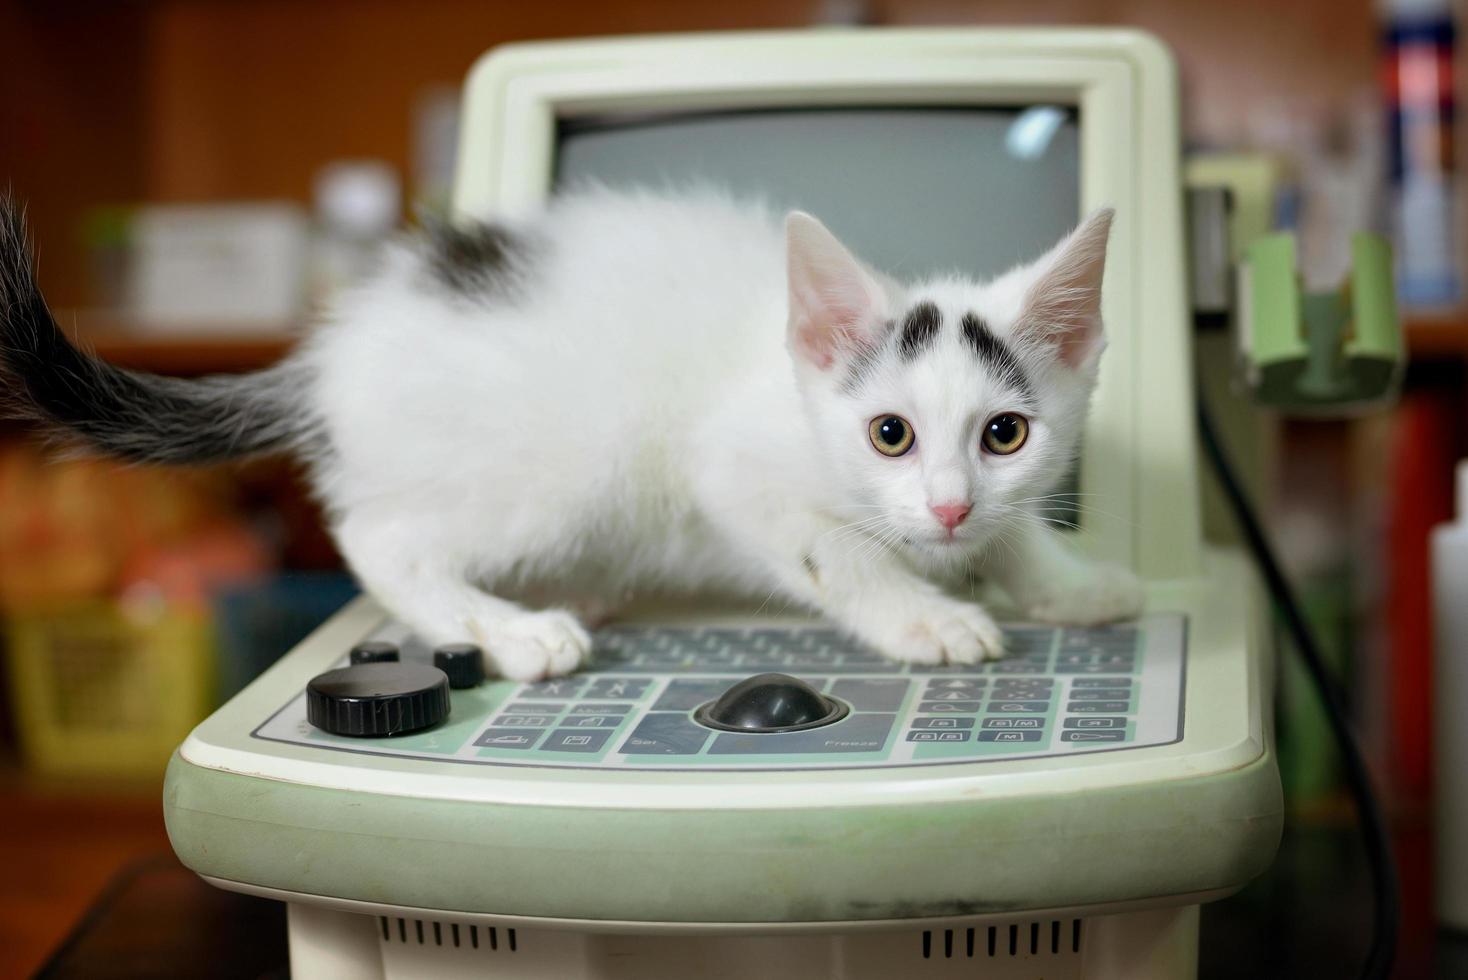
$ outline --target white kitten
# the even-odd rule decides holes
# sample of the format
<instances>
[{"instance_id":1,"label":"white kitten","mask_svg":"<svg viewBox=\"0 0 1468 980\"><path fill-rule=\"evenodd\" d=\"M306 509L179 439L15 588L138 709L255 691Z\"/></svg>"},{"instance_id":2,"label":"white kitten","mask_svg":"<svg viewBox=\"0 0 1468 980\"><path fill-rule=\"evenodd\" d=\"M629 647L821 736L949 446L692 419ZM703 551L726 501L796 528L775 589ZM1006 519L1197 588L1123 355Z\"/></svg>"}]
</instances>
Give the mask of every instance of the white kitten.
<instances>
[{"instance_id":1,"label":"white kitten","mask_svg":"<svg viewBox=\"0 0 1468 980\"><path fill-rule=\"evenodd\" d=\"M67 345L36 291L17 209L0 213L0 315L4 315L5 363L22 411L76 434L101 450L137 459L192 463L287 447L305 454L340 547L364 588L431 641L475 639L504 676L523 680L575 670L590 649L587 630L568 608L528 609L509 598L534 594L565 604L588 599L603 610L633 591L729 590L815 608L894 659L965 664L1000 654L1002 634L983 607L949 596L937 583L979 570L999 581L1027 617L1087 624L1137 613L1142 593L1131 573L1079 559L1043 519L1075 458L1104 341L1098 306L1111 211L1098 211L1046 255L987 284L949 277L902 285L868 268L813 217L795 212L781 226L764 210L710 194L658 195L590 190L568 195L526 223L445 229L391 248L382 274L341 301L327 322L282 365L257 375L188 382L116 370Z\"/></svg>"}]
</instances>

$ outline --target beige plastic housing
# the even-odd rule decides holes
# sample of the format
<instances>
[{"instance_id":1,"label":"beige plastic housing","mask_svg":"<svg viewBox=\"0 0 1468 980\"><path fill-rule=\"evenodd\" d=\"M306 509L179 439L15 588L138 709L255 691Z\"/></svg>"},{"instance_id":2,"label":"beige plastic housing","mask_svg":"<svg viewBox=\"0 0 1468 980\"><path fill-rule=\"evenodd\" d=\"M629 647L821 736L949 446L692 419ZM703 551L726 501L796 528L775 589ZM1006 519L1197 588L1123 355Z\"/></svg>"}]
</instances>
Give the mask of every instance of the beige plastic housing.
<instances>
[{"instance_id":1,"label":"beige plastic housing","mask_svg":"<svg viewBox=\"0 0 1468 980\"><path fill-rule=\"evenodd\" d=\"M1147 578L1147 610L1181 613L1189 623L1184 736L1176 743L1117 752L916 770L570 773L538 769L481 771L443 762L355 756L251 738L253 729L386 617L366 598L345 609L192 733L171 763L164 800L170 838L183 863L221 887L289 901L292 972L302 976L496 976L610 980L631 977L915 977L1187 978L1196 972L1198 904L1230 894L1268 866L1280 837L1282 807L1269 710L1272 666L1262 600L1240 555L1200 545L1178 157L1177 79L1168 53L1145 34L1108 30L838 30L527 44L498 49L473 68L468 84L454 209L461 216L509 215L537 206L551 189L557 120L579 114L808 106L1072 104L1081 117L1081 205L1118 208L1104 303L1111 343L1082 461L1088 545L1097 555L1129 563ZM1075 921L1083 937L1072 947L1043 938Z\"/></svg>"},{"instance_id":2,"label":"beige plastic housing","mask_svg":"<svg viewBox=\"0 0 1468 980\"><path fill-rule=\"evenodd\" d=\"M1200 544L1197 472L1191 408L1193 396L1185 283L1176 70L1168 50L1149 35L1129 30L983 29L871 30L825 29L792 32L672 36L523 44L499 47L476 64L468 78L453 206L458 217L512 215L536 208L552 189L557 121L578 116L829 106L1009 106L1036 101L1077 107L1081 120L1081 208L1110 204L1118 210L1103 298L1109 343L1082 457L1083 545L1098 556L1127 564L1149 579L1196 575Z\"/></svg>"}]
</instances>

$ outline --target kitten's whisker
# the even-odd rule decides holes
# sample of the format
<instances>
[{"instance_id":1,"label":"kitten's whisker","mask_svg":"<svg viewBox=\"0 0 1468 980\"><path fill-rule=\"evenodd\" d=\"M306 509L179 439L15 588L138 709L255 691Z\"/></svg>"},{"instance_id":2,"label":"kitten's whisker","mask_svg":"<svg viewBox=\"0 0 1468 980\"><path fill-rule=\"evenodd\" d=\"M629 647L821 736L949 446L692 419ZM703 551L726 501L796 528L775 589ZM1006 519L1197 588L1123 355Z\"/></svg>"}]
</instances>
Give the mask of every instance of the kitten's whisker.
<instances>
[{"instance_id":1,"label":"kitten's whisker","mask_svg":"<svg viewBox=\"0 0 1468 980\"><path fill-rule=\"evenodd\" d=\"M831 543L837 543L855 537L859 537L880 528L886 517L882 515L871 519L846 525L824 533L816 540L818 544L825 541L829 537Z\"/></svg>"},{"instance_id":2,"label":"kitten's whisker","mask_svg":"<svg viewBox=\"0 0 1468 980\"><path fill-rule=\"evenodd\" d=\"M891 543L893 539L901 535L901 529L890 523L873 535L859 553L853 559L861 563L869 560L877 554L887 551L893 550Z\"/></svg>"}]
</instances>

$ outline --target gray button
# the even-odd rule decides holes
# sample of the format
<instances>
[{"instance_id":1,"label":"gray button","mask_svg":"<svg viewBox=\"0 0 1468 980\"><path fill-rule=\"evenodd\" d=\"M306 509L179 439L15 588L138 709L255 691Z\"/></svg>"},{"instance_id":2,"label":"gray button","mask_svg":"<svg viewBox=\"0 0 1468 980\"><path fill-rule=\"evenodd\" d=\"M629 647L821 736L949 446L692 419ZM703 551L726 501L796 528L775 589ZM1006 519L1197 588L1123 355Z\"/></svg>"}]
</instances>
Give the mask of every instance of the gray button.
<instances>
[{"instance_id":1,"label":"gray button","mask_svg":"<svg viewBox=\"0 0 1468 980\"><path fill-rule=\"evenodd\" d=\"M835 663L837 655L831 652L823 653L793 652L788 661L790 668L803 668L820 670Z\"/></svg>"},{"instance_id":2,"label":"gray button","mask_svg":"<svg viewBox=\"0 0 1468 980\"><path fill-rule=\"evenodd\" d=\"M992 673L999 674L1043 674L1047 672L1047 665L1043 661L1036 663L996 663L991 668Z\"/></svg>"},{"instance_id":3,"label":"gray button","mask_svg":"<svg viewBox=\"0 0 1468 980\"><path fill-rule=\"evenodd\" d=\"M652 713L644 716L620 748L620 752L631 755L648 754L677 755L691 755L699 753L712 732L694 723L685 713Z\"/></svg>"},{"instance_id":4,"label":"gray button","mask_svg":"<svg viewBox=\"0 0 1468 980\"><path fill-rule=\"evenodd\" d=\"M1127 722L1127 718L1120 716L1096 716L1093 717L1065 718L1063 727L1067 729L1101 729L1124 728Z\"/></svg>"},{"instance_id":5,"label":"gray button","mask_svg":"<svg viewBox=\"0 0 1468 980\"><path fill-rule=\"evenodd\" d=\"M968 729L974 726L974 718L951 717L921 717L913 719L910 724L913 729Z\"/></svg>"},{"instance_id":6,"label":"gray button","mask_svg":"<svg viewBox=\"0 0 1468 980\"><path fill-rule=\"evenodd\" d=\"M558 729L552 733L541 747L542 751L556 751L590 753L599 751L605 744L611 733L604 730L592 730Z\"/></svg>"},{"instance_id":7,"label":"gray button","mask_svg":"<svg viewBox=\"0 0 1468 980\"><path fill-rule=\"evenodd\" d=\"M581 696L590 699L637 699L643 696L652 682L645 678L597 678Z\"/></svg>"},{"instance_id":8,"label":"gray button","mask_svg":"<svg viewBox=\"0 0 1468 980\"><path fill-rule=\"evenodd\" d=\"M711 700L715 699L731 686L735 681L723 679L697 680L680 679L671 681L666 689L654 704L652 710L657 711L690 711Z\"/></svg>"},{"instance_id":9,"label":"gray button","mask_svg":"<svg viewBox=\"0 0 1468 980\"><path fill-rule=\"evenodd\" d=\"M906 679L884 679L847 679L837 680L832 687L830 694L847 702L856 710L869 710L892 711L900 707L910 684Z\"/></svg>"},{"instance_id":10,"label":"gray button","mask_svg":"<svg viewBox=\"0 0 1468 980\"><path fill-rule=\"evenodd\" d=\"M838 674L896 674L902 671L903 665L889 661L852 661L847 654L844 662L840 664L824 664L819 668L824 672Z\"/></svg>"},{"instance_id":11,"label":"gray button","mask_svg":"<svg viewBox=\"0 0 1468 980\"><path fill-rule=\"evenodd\" d=\"M683 667L688 661L689 655L683 651L671 652L664 652L654 651L639 655L637 662L642 665L656 668Z\"/></svg>"},{"instance_id":12,"label":"gray button","mask_svg":"<svg viewBox=\"0 0 1468 980\"><path fill-rule=\"evenodd\" d=\"M1006 731L985 730L978 732L978 740L986 742L1022 742L1039 741L1043 733L1039 731L1028 731L1012 730Z\"/></svg>"},{"instance_id":13,"label":"gray button","mask_svg":"<svg viewBox=\"0 0 1468 980\"><path fill-rule=\"evenodd\" d=\"M1136 646L1135 639L1120 638L1073 637L1062 641L1061 648L1063 652L1087 651L1100 653L1105 652L1132 652Z\"/></svg>"},{"instance_id":14,"label":"gray button","mask_svg":"<svg viewBox=\"0 0 1468 980\"><path fill-rule=\"evenodd\" d=\"M1076 714L1081 713L1092 713L1103 714L1126 713L1131 709L1128 701L1102 701L1080 702L1072 701L1067 706L1068 713Z\"/></svg>"},{"instance_id":15,"label":"gray button","mask_svg":"<svg viewBox=\"0 0 1468 980\"><path fill-rule=\"evenodd\" d=\"M1080 731L1067 730L1061 733L1061 741L1066 742L1109 742L1124 741L1126 737L1126 731L1119 729L1110 730Z\"/></svg>"},{"instance_id":16,"label":"gray button","mask_svg":"<svg viewBox=\"0 0 1468 980\"><path fill-rule=\"evenodd\" d=\"M860 752L876 752L883 749L895 719L894 714L854 714L839 722L807 731L769 734L749 733L719 733L710 748L710 754L830 754Z\"/></svg>"},{"instance_id":17,"label":"gray button","mask_svg":"<svg viewBox=\"0 0 1468 980\"><path fill-rule=\"evenodd\" d=\"M495 719L494 724L500 727L547 727L555 721L555 715L512 715L506 714Z\"/></svg>"},{"instance_id":18,"label":"gray button","mask_svg":"<svg viewBox=\"0 0 1468 980\"><path fill-rule=\"evenodd\" d=\"M1021 640L1031 640L1036 641L1043 640L1048 642L1054 631L1053 627L1043 626L1012 626L1002 628L1007 642Z\"/></svg>"},{"instance_id":19,"label":"gray button","mask_svg":"<svg viewBox=\"0 0 1468 980\"><path fill-rule=\"evenodd\" d=\"M1093 689L1114 687L1119 688L1129 687L1133 680L1129 677L1078 677L1072 680L1071 685L1073 690Z\"/></svg>"},{"instance_id":20,"label":"gray button","mask_svg":"<svg viewBox=\"0 0 1468 980\"><path fill-rule=\"evenodd\" d=\"M923 701L918 708L919 713L973 713L979 711L980 701Z\"/></svg>"},{"instance_id":21,"label":"gray button","mask_svg":"<svg viewBox=\"0 0 1468 980\"><path fill-rule=\"evenodd\" d=\"M506 749L530 749L544 732L537 729L514 729L488 728L475 741L475 746Z\"/></svg>"},{"instance_id":22,"label":"gray button","mask_svg":"<svg viewBox=\"0 0 1468 980\"><path fill-rule=\"evenodd\" d=\"M930 690L923 695L929 699L937 701L958 701L967 700L982 694L973 690L957 690L935 691Z\"/></svg>"},{"instance_id":23,"label":"gray button","mask_svg":"<svg viewBox=\"0 0 1468 980\"><path fill-rule=\"evenodd\" d=\"M569 728L614 728L624 720L624 716L618 715L582 715L578 716L569 716L561 723Z\"/></svg>"},{"instance_id":24,"label":"gray button","mask_svg":"<svg viewBox=\"0 0 1468 980\"><path fill-rule=\"evenodd\" d=\"M908 732L907 740L911 742L962 742L967 740L970 733L966 731L942 731L917 730Z\"/></svg>"},{"instance_id":25,"label":"gray button","mask_svg":"<svg viewBox=\"0 0 1468 980\"><path fill-rule=\"evenodd\" d=\"M575 678L564 678L541 681L525 685L516 696L525 699L550 699L575 697L577 693L584 685L584 680Z\"/></svg>"},{"instance_id":26,"label":"gray button","mask_svg":"<svg viewBox=\"0 0 1468 980\"><path fill-rule=\"evenodd\" d=\"M1060 665L1055 668L1055 674L1096 674L1115 673L1115 668L1093 663L1074 665Z\"/></svg>"},{"instance_id":27,"label":"gray button","mask_svg":"<svg viewBox=\"0 0 1468 980\"><path fill-rule=\"evenodd\" d=\"M582 669L582 674L614 671L619 674L635 673L644 674L661 674L670 672L665 666L647 665L631 662L623 662L610 665L595 663Z\"/></svg>"},{"instance_id":28,"label":"gray button","mask_svg":"<svg viewBox=\"0 0 1468 980\"><path fill-rule=\"evenodd\" d=\"M570 712L570 716L605 714L626 714L632 706L628 704L604 703L581 703L573 706Z\"/></svg>"},{"instance_id":29,"label":"gray button","mask_svg":"<svg viewBox=\"0 0 1468 980\"><path fill-rule=\"evenodd\" d=\"M1005 717L999 718L987 717L984 721L984 729L989 730L1002 729L1006 730L1023 729L1038 729L1043 728L1045 718L1025 717Z\"/></svg>"},{"instance_id":30,"label":"gray button","mask_svg":"<svg viewBox=\"0 0 1468 980\"><path fill-rule=\"evenodd\" d=\"M565 703L554 703L516 702L509 705L503 710L507 713L524 714L559 714L565 707Z\"/></svg>"},{"instance_id":31,"label":"gray button","mask_svg":"<svg viewBox=\"0 0 1468 980\"><path fill-rule=\"evenodd\" d=\"M1045 677L1027 677L1023 678L1001 678L995 681L995 691L999 692L1014 687L1052 687L1055 682L1053 678Z\"/></svg>"},{"instance_id":32,"label":"gray button","mask_svg":"<svg viewBox=\"0 0 1468 980\"><path fill-rule=\"evenodd\" d=\"M1044 714L1048 709L1049 705L1048 701L1029 701L991 700L987 708L988 713L1017 713Z\"/></svg>"},{"instance_id":33,"label":"gray button","mask_svg":"<svg viewBox=\"0 0 1468 980\"><path fill-rule=\"evenodd\" d=\"M1113 626L1074 627L1066 629L1064 633L1066 640L1084 638L1098 641L1112 639L1124 639L1134 642L1136 637L1136 628L1132 626Z\"/></svg>"},{"instance_id":34,"label":"gray button","mask_svg":"<svg viewBox=\"0 0 1468 980\"><path fill-rule=\"evenodd\" d=\"M1085 689L1072 691L1070 697L1076 701L1128 700L1132 694L1129 689L1106 688L1108 689Z\"/></svg>"},{"instance_id":35,"label":"gray button","mask_svg":"<svg viewBox=\"0 0 1468 980\"><path fill-rule=\"evenodd\" d=\"M989 681L984 677L953 677L951 678L937 678L928 680L926 687L929 696L941 691L972 691L976 688L984 687Z\"/></svg>"},{"instance_id":36,"label":"gray button","mask_svg":"<svg viewBox=\"0 0 1468 980\"><path fill-rule=\"evenodd\" d=\"M1016 686L1008 688L996 688L991 693L990 699L1003 701L1020 700L1048 700L1054 689L1047 687Z\"/></svg>"}]
</instances>

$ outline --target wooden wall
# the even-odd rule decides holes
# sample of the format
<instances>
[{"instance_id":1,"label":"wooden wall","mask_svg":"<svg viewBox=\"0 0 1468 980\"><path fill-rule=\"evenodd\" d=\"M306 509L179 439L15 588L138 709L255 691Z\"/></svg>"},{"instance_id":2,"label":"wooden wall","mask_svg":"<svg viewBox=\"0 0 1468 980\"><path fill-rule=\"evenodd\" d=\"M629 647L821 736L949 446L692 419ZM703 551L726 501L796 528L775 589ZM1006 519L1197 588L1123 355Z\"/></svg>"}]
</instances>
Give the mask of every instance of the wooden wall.
<instances>
[{"instance_id":1,"label":"wooden wall","mask_svg":"<svg viewBox=\"0 0 1468 980\"><path fill-rule=\"evenodd\" d=\"M0 59L0 175L30 201L43 254L42 282L57 306L80 306L88 300L79 226L86 209L107 202L277 197L307 200L313 172L328 159L372 155L408 167L412 103L431 85L457 85L473 60L489 46L516 39L680 30L791 27L812 23L835 6L815 0L602 0L562 0L540 3L470 0L164 0L128 3L69 0L0 0L0 30L7 56ZM1156 31L1178 51L1183 70L1189 131L1196 142L1235 146L1257 138L1261 121L1293 115L1328 117L1373 86L1375 29L1369 0L1234 0L1227 4L1194 0L887 0L866 5L873 21L893 24L1078 23L1137 26Z\"/></svg>"}]
</instances>

